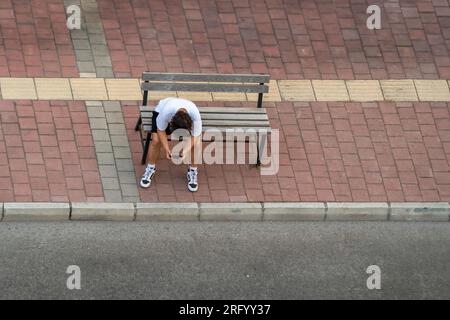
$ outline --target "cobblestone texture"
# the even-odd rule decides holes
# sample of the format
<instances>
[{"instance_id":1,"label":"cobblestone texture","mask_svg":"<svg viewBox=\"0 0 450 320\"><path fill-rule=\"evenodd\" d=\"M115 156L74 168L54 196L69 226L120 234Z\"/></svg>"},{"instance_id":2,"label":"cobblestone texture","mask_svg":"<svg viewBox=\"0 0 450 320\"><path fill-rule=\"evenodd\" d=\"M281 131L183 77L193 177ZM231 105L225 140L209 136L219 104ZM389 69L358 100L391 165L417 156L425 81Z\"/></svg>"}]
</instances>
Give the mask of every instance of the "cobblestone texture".
<instances>
[{"instance_id":1,"label":"cobblestone texture","mask_svg":"<svg viewBox=\"0 0 450 320\"><path fill-rule=\"evenodd\" d=\"M78 72L75 57L69 33L66 24L65 8L61 0L1 0L0 5L0 77L78 77Z\"/></svg>"},{"instance_id":2,"label":"cobblestone texture","mask_svg":"<svg viewBox=\"0 0 450 320\"><path fill-rule=\"evenodd\" d=\"M75 51L78 69L82 76L93 77L113 77L111 58L110 58L102 25L98 11L96 0L64 0L65 6L76 5L80 6L82 14L82 22L80 30L72 30L70 33Z\"/></svg>"},{"instance_id":3,"label":"cobblestone texture","mask_svg":"<svg viewBox=\"0 0 450 320\"><path fill-rule=\"evenodd\" d=\"M84 103L78 102L19 101L15 102L0 101L0 201L5 202L11 201L22 202L37 201L35 202L99 201L104 200L99 171L87 115Z\"/></svg>"},{"instance_id":4,"label":"cobblestone texture","mask_svg":"<svg viewBox=\"0 0 450 320\"><path fill-rule=\"evenodd\" d=\"M384 202L389 201L450 201L450 126L449 103L338 103L315 103L286 102L281 103L266 103L272 127L280 129L280 168L278 174L273 176L261 176L257 170L247 165L202 165L199 170L200 189L195 195L186 190L185 166L174 166L162 158L158 164L154 183L149 190L141 190L142 201L197 201L201 202L292 201ZM140 175L145 168L139 164L142 151L138 135L133 129L138 113L138 107L130 105L123 108L136 171ZM236 103L206 103L200 105L223 106L236 106Z\"/></svg>"},{"instance_id":5,"label":"cobblestone texture","mask_svg":"<svg viewBox=\"0 0 450 320\"><path fill-rule=\"evenodd\" d=\"M139 201L139 195L134 177L134 167L131 158L131 154L127 138L124 120L120 104L116 102L109 102L89 101L86 102L88 114L98 161L100 174L105 196L105 201L110 202L135 202Z\"/></svg>"},{"instance_id":6,"label":"cobblestone texture","mask_svg":"<svg viewBox=\"0 0 450 320\"><path fill-rule=\"evenodd\" d=\"M115 75L119 77L139 77L142 71L246 73L270 73L274 79L400 79L405 78L450 79L450 5L448 0L432 0L410 1L389 0L385 1L349 0L338 1L326 0L306 1L274 0L191 0L187 1L175 0L165 1L97 0L109 48ZM370 30L366 27L367 7L373 3L381 5L381 30Z\"/></svg>"}]
</instances>

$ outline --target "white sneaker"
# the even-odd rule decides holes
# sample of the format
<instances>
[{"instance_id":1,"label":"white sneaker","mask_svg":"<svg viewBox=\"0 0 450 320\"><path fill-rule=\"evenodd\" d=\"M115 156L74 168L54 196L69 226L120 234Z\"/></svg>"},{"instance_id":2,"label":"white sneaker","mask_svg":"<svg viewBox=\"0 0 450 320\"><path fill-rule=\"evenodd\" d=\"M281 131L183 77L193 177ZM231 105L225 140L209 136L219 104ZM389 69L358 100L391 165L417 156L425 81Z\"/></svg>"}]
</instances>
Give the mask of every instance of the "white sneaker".
<instances>
[{"instance_id":1,"label":"white sneaker","mask_svg":"<svg viewBox=\"0 0 450 320\"><path fill-rule=\"evenodd\" d=\"M187 176L188 183L188 187L189 191L194 192L195 192L198 190L198 186L197 175L198 174L197 170L188 169Z\"/></svg>"},{"instance_id":2,"label":"white sneaker","mask_svg":"<svg viewBox=\"0 0 450 320\"><path fill-rule=\"evenodd\" d=\"M142 177L140 182L140 186L143 188L149 188L151 184L152 180L153 177L156 171L155 167L153 166L148 165Z\"/></svg>"}]
</instances>

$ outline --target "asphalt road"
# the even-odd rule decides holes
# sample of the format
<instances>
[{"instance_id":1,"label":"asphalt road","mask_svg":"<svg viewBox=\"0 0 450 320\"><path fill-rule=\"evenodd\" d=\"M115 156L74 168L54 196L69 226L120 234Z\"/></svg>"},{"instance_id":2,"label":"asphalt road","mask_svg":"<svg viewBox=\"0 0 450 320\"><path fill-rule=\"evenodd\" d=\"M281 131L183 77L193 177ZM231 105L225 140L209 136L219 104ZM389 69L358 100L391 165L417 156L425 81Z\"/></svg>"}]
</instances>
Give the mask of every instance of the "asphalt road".
<instances>
[{"instance_id":1,"label":"asphalt road","mask_svg":"<svg viewBox=\"0 0 450 320\"><path fill-rule=\"evenodd\" d=\"M347 299L450 298L450 224L446 223L265 223L82 223L0 223L0 299L235 299ZM381 270L381 290L368 290L366 268L371 265L378 265ZM69 290L65 284L69 276L66 272L69 265L78 265L81 271L81 290Z\"/></svg>"}]
</instances>

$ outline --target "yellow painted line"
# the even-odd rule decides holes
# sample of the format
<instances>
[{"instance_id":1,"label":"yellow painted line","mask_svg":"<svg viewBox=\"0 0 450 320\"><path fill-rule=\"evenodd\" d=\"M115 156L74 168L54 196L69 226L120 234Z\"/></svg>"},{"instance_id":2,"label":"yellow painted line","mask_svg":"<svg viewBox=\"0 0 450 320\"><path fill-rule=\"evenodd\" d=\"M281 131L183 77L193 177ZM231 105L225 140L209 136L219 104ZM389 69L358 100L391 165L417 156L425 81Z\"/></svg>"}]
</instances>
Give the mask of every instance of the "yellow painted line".
<instances>
[{"instance_id":1,"label":"yellow painted line","mask_svg":"<svg viewBox=\"0 0 450 320\"><path fill-rule=\"evenodd\" d=\"M303 102L324 101L352 101L359 102L382 101L406 102L411 101L435 101L450 102L450 80L441 80L402 79L400 80L271 80L269 84L269 93L264 94L264 102L295 101ZM7 100L66 100L141 101L140 79L124 79L120 78L112 79L86 77L84 78L0 78L0 98ZM257 101L257 94L235 93L226 93L155 91L149 93L149 100L155 101L171 96L177 96L196 101L234 101L238 102Z\"/></svg>"}]
</instances>

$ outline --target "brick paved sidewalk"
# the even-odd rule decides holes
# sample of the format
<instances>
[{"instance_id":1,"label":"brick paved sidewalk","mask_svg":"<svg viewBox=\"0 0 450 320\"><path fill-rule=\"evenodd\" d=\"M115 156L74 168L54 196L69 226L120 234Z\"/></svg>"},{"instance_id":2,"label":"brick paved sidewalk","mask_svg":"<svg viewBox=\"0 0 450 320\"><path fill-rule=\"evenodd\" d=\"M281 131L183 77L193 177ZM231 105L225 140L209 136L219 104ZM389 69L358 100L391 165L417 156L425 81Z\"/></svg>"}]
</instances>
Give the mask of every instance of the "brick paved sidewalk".
<instances>
[{"instance_id":1,"label":"brick paved sidewalk","mask_svg":"<svg viewBox=\"0 0 450 320\"><path fill-rule=\"evenodd\" d=\"M105 201L109 202L162 201L240 202L251 201L450 201L450 4L448 0L382 1L382 30L370 31L366 27L368 1L282 1L174 0L167 1L97 0L6 0L0 2L0 100L0 116L0 201ZM275 176L261 176L257 170L246 165L200 166L200 192L192 194L186 190L185 167L170 165L165 159L160 162L154 185L148 190L139 189L136 183L144 168L140 165L141 147L133 127L138 116L139 78L142 71L245 73L271 73L271 92L265 101L272 127L280 129L280 171ZM248 106L253 96L209 96L208 102L196 101L201 106ZM67 31L65 8L70 4L80 5L83 11L82 30ZM326 80L377 79L370 82L320 82ZM405 79L401 83L386 80ZM153 94L152 99L163 98Z\"/></svg>"},{"instance_id":2,"label":"brick paved sidewalk","mask_svg":"<svg viewBox=\"0 0 450 320\"><path fill-rule=\"evenodd\" d=\"M450 3L446 0L400 1L396 0L378 1L303 1L241 0L237 1L215 0L163 1L97 0L116 77L138 77L142 71L253 73L270 73L274 79L347 79L450 78ZM368 4L380 4L382 30L369 30L366 26Z\"/></svg>"},{"instance_id":3,"label":"brick paved sidewalk","mask_svg":"<svg viewBox=\"0 0 450 320\"><path fill-rule=\"evenodd\" d=\"M13 201L53 201L57 202L72 201L104 201L103 193L95 150L88 118L84 104L79 102L18 101L14 103L0 100L0 202Z\"/></svg>"},{"instance_id":4,"label":"brick paved sidewalk","mask_svg":"<svg viewBox=\"0 0 450 320\"><path fill-rule=\"evenodd\" d=\"M185 167L176 167L162 159L154 186L149 190L141 190L142 201L323 201L450 201L450 126L449 103L317 103L266 103L272 127L280 129L280 170L276 176L261 176L257 170L246 165L201 166L200 171L200 191L193 195L186 190ZM137 107L127 106L123 108L137 174L141 174L144 168L139 164L142 151L137 134L133 129L138 112ZM214 103L214 106L227 104Z\"/></svg>"},{"instance_id":5,"label":"brick paved sidewalk","mask_svg":"<svg viewBox=\"0 0 450 320\"><path fill-rule=\"evenodd\" d=\"M66 24L65 8L61 0L32 0L28 1L12 0L2 0L0 4L0 77L79 77L71 39Z\"/></svg>"}]
</instances>

